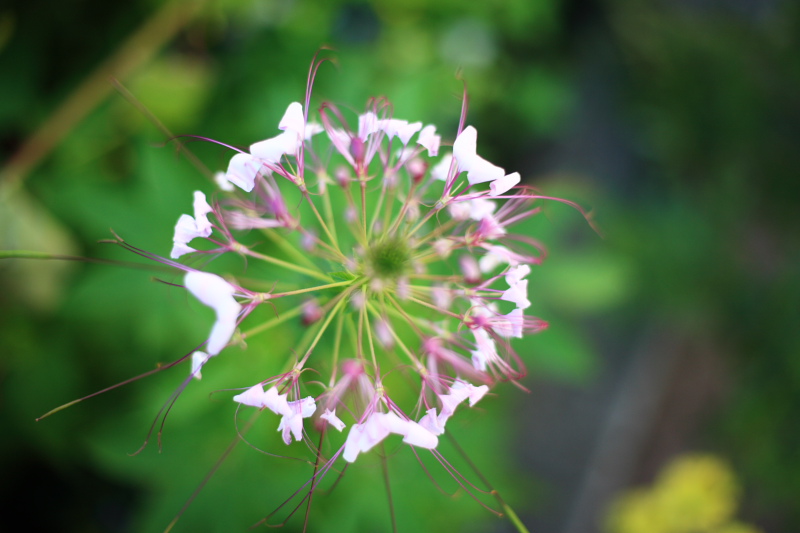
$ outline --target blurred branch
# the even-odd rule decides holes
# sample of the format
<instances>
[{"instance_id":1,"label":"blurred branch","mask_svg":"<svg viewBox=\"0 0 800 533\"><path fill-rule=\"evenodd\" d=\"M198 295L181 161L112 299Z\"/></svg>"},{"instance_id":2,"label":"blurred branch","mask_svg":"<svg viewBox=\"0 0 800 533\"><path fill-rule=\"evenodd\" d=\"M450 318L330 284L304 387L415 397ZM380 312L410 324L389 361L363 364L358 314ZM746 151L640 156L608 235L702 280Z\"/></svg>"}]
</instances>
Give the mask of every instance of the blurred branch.
<instances>
[{"instance_id":1,"label":"blurred branch","mask_svg":"<svg viewBox=\"0 0 800 533\"><path fill-rule=\"evenodd\" d=\"M60 141L63 137L109 94L113 88L110 78L124 79L148 61L193 18L205 0L175 0L167 2L147 20L122 44L118 50L92 72L24 143L10 159L4 169L0 170L0 184L11 186L21 184L30 172Z\"/></svg>"}]
</instances>

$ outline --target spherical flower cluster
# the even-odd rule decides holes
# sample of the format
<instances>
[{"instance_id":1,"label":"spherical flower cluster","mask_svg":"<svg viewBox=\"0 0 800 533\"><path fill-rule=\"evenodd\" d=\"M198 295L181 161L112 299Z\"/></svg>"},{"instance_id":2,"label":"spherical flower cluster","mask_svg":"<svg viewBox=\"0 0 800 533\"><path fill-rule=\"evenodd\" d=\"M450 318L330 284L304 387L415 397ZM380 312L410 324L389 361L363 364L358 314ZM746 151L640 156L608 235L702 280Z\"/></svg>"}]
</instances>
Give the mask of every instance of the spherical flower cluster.
<instances>
[{"instance_id":1,"label":"spherical flower cluster","mask_svg":"<svg viewBox=\"0 0 800 533\"><path fill-rule=\"evenodd\" d=\"M284 376L270 376L233 399L243 405L268 409L282 417L278 428L287 444L303 438L303 419L316 415L342 432L350 425L342 456L351 462L392 433L413 446L434 449L456 407L466 399L474 406L496 380L519 379L525 373L508 340L543 330L547 323L523 313L529 306L526 277L542 257L542 250L533 239L507 233L513 224L538 212L531 204L537 197L524 187L512 192L521 179L518 173L510 174L476 154L477 130L469 125L456 136L452 154L439 155L441 140L434 126L392 118L388 101L373 100L352 129L336 105L323 104L318 123L309 119L298 101L290 104L277 128L283 132L235 154L217 181L227 196L209 204L203 191L194 193L194 215L182 214L175 228L171 256L173 260L191 253L220 254L230 253L274 264L276 271L271 292L255 291L212 273L189 270L185 275L184 287L217 314L205 350L193 353L193 376L228 344L236 329L254 308L265 303L301 311L310 327L318 329L314 342ZM380 373L389 370L399 356L418 375L419 393L416 405L404 410L392 401L389 391L380 384ZM336 336L344 320L357 325L356 351L347 355L344 375L337 383L328 352L317 348L324 335ZM237 231L274 229L296 264L267 254L237 241ZM324 369L332 375L328 392L300 400L301 373L307 368ZM311 224L292 214L284 192L287 188L298 192L314 217ZM301 289L283 290L280 267L306 276ZM356 380L365 406L360 412L349 409L346 394ZM211 243L200 252L189 245L201 240ZM337 201L346 206L343 214L329 208ZM332 172L322 161L339 161ZM335 413L347 412L349 423ZM398 324L411 331L398 334ZM488 182L488 190L475 186Z\"/></svg>"}]
</instances>

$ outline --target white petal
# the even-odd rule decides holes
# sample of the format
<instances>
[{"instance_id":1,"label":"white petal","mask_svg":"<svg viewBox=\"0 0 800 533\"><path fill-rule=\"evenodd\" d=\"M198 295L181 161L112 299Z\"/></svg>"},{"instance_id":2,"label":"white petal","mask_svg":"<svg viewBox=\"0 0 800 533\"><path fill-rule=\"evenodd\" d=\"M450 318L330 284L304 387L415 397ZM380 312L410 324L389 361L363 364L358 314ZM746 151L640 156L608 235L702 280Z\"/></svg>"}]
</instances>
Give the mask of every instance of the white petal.
<instances>
[{"instance_id":1,"label":"white petal","mask_svg":"<svg viewBox=\"0 0 800 533\"><path fill-rule=\"evenodd\" d=\"M485 183L483 182L501 180L505 175L504 169L489 162L479 156L475 155L469 165L467 177L470 184Z\"/></svg>"},{"instance_id":2,"label":"white petal","mask_svg":"<svg viewBox=\"0 0 800 533\"><path fill-rule=\"evenodd\" d=\"M386 119L381 121L382 128L389 138L395 136L399 137L404 146L408 144L410 138L422 128L422 122L409 123L405 120L393 119Z\"/></svg>"},{"instance_id":3,"label":"white petal","mask_svg":"<svg viewBox=\"0 0 800 533\"><path fill-rule=\"evenodd\" d=\"M214 180L218 187L222 190L230 192L234 190L232 183L228 181L226 177L226 173L219 171L214 174Z\"/></svg>"},{"instance_id":4,"label":"white petal","mask_svg":"<svg viewBox=\"0 0 800 533\"><path fill-rule=\"evenodd\" d=\"M527 290L528 280L521 280L515 284L503 293L500 299L514 303L519 309L527 309L531 304L527 297Z\"/></svg>"},{"instance_id":5,"label":"white petal","mask_svg":"<svg viewBox=\"0 0 800 533\"><path fill-rule=\"evenodd\" d=\"M231 158L226 174L226 179L231 183L248 192L252 191L256 177L262 166L262 162L250 155L245 153L238 153Z\"/></svg>"},{"instance_id":6,"label":"white petal","mask_svg":"<svg viewBox=\"0 0 800 533\"><path fill-rule=\"evenodd\" d=\"M482 272L488 272L492 270L497 266L503 263L507 263L513 267L519 264L521 257L502 245L491 245L486 247L488 253L481 257L479 261L480 268Z\"/></svg>"},{"instance_id":7,"label":"white petal","mask_svg":"<svg viewBox=\"0 0 800 533\"><path fill-rule=\"evenodd\" d=\"M449 204L448 209L450 216L455 220L467 220L470 216L470 209L469 202L461 201L457 201Z\"/></svg>"},{"instance_id":8,"label":"white petal","mask_svg":"<svg viewBox=\"0 0 800 533\"><path fill-rule=\"evenodd\" d=\"M482 198L476 198L464 203L466 203L469 207L469 217L473 220L479 221L493 213L496 208L496 202Z\"/></svg>"},{"instance_id":9,"label":"white petal","mask_svg":"<svg viewBox=\"0 0 800 533\"><path fill-rule=\"evenodd\" d=\"M197 351L192 354L191 362L192 360L191 370L190 375L198 380L202 378L201 369L206 362L211 357L203 351Z\"/></svg>"},{"instance_id":10,"label":"white petal","mask_svg":"<svg viewBox=\"0 0 800 533\"><path fill-rule=\"evenodd\" d=\"M380 119L377 123L377 127L385 132L386 136L390 139L393 137L398 135L398 133L403 127L408 125L408 121L397 119L391 118L393 119Z\"/></svg>"},{"instance_id":11,"label":"white petal","mask_svg":"<svg viewBox=\"0 0 800 533\"><path fill-rule=\"evenodd\" d=\"M285 416L290 415L292 411L289 406L287 400L287 393L279 394L277 387L273 386L265 393L262 401L262 405L277 414Z\"/></svg>"},{"instance_id":12,"label":"white petal","mask_svg":"<svg viewBox=\"0 0 800 533\"><path fill-rule=\"evenodd\" d=\"M457 137L453 145L453 154L457 161L460 170L468 170L476 154L476 150L477 132L475 128L471 126L467 126Z\"/></svg>"},{"instance_id":13,"label":"white petal","mask_svg":"<svg viewBox=\"0 0 800 533\"><path fill-rule=\"evenodd\" d=\"M407 425L409 421L401 418L393 412L388 412L386 413L374 413L373 418L380 427L391 433L403 435L406 433Z\"/></svg>"},{"instance_id":14,"label":"white petal","mask_svg":"<svg viewBox=\"0 0 800 533\"><path fill-rule=\"evenodd\" d=\"M444 433L444 420L440 420L437 414L437 408L431 408L426 413L419 421L419 425L434 435L440 435Z\"/></svg>"},{"instance_id":15,"label":"white petal","mask_svg":"<svg viewBox=\"0 0 800 533\"><path fill-rule=\"evenodd\" d=\"M215 309L217 313L217 319L211 331L206 348L211 355L216 355L228 344L236 328L238 315L241 310L241 306L234 301L233 303L222 305Z\"/></svg>"},{"instance_id":16,"label":"white petal","mask_svg":"<svg viewBox=\"0 0 800 533\"><path fill-rule=\"evenodd\" d=\"M510 322L512 331L510 336L517 338L523 338L524 319L523 312L521 308L517 308L510 312L506 317L509 322Z\"/></svg>"},{"instance_id":17,"label":"white petal","mask_svg":"<svg viewBox=\"0 0 800 533\"><path fill-rule=\"evenodd\" d=\"M258 384L245 391L244 393L234 396L233 400L244 405L246 405L261 408L265 407L264 402L264 397L265 395L262 384Z\"/></svg>"},{"instance_id":18,"label":"white petal","mask_svg":"<svg viewBox=\"0 0 800 533\"><path fill-rule=\"evenodd\" d=\"M202 234L198 231L195 219L191 216L183 213L176 224L174 232L173 241L175 243L180 243L185 244L198 237Z\"/></svg>"},{"instance_id":19,"label":"white petal","mask_svg":"<svg viewBox=\"0 0 800 533\"><path fill-rule=\"evenodd\" d=\"M505 193L520 182L521 178L518 172L512 173L496 180L490 184L490 196L497 196Z\"/></svg>"},{"instance_id":20,"label":"white petal","mask_svg":"<svg viewBox=\"0 0 800 533\"><path fill-rule=\"evenodd\" d=\"M477 155L476 150L477 132L473 126L467 126L456 139L453 146L453 153L458 163L459 172L468 171L467 177L470 184L482 183L488 181L493 181L505 177L505 172L502 168L495 165Z\"/></svg>"},{"instance_id":21,"label":"white petal","mask_svg":"<svg viewBox=\"0 0 800 533\"><path fill-rule=\"evenodd\" d=\"M201 236L206 237L210 236L212 232L212 226L207 217L207 215L213 211L210 205L209 205L203 192L199 191L195 191L193 204L195 224L198 232Z\"/></svg>"},{"instance_id":22,"label":"white petal","mask_svg":"<svg viewBox=\"0 0 800 533\"><path fill-rule=\"evenodd\" d=\"M170 255L171 259L177 259L183 255L189 253L197 251L196 249L192 248L187 245L183 243L174 243Z\"/></svg>"},{"instance_id":23,"label":"white petal","mask_svg":"<svg viewBox=\"0 0 800 533\"><path fill-rule=\"evenodd\" d=\"M324 131L324 126L314 122L310 122L305 126L304 137L305 140L309 140L313 136Z\"/></svg>"},{"instance_id":24,"label":"white petal","mask_svg":"<svg viewBox=\"0 0 800 533\"><path fill-rule=\"evenodd\" d=\"M454 413L458 405L467 398L467 394L464 392L456 390L451 390L451 393L438 396L442 404L442 409L439 418L439 422L443 425Z\"/></svg>"},{"instance_id":25,"label":"white petal","mask_svg":"<svg viewBox=\"0 0 800 533\"><path fill-rule=\"evenodd\" d=\"M376 114L371 111L367 111L367 112L359 116L358 123L359 121L358 136L360 139L365 140L371 134L376 132L380 129L379 124L379 120Z\"/></svg>"},{"instance_id":26,"label":"white petal","mask_svg":"<svg viewBox=\"0 0 800 533\"><path fill-rule=\"evenodd\" d=\"M313 415L316 410L316 405L313 397L309 396L301 400L297 400L289 402L288 403L289 408L293 411L297 411L301 414L302 418L307 418Z\"/></svg>"},{"instance_id":27,"label":"white petal","mask_svg":"<svg viewBox=\"0 0 800 533\"><path fill-rule=\"evenodd\" d=\"M451 389L461 390L465 391L469 401L470 407L474 406L488 391L489 387L486 385L482 385L477 387L465 381L458 379L454 383Z\"/></svg>"},{"instance_id":28,"label":"white petal","mask_svg":"<svg viewBox=\"0 0 800 533\"><path fill-rule=\"evenodd\" d=\"M513 286L527 276L531 271L530 266L525 264L511 267L505 275L505 278L509 286Z\"/></svg>"},{"instance_id":29,"label":"white petal","mask_svg":"<svg viewBox=\"0 0 800 533\"><path fill-rule=\"evenodd\" d=\"M284 154L294 155L302 142L302 137L292 130L288 130L276 136L250 145L250 153L254 156L268 163L278 163Z\"/></svg>"},{"instance_id":30,"label":"white petal","mask_svg":"<svg viewBox=\"0 0 800 533\"><path fill-rule=\"evenodd\" d=\"M217 319L212 329L207 345L208 355L215 355L223 349L230 339L236 327L236 323L241 307L233 297L236 289L220 277L206 272L190 271L185 276L184 283L187 289L203 304L215 310Z\"/></svg>"},{"instance_id":31,"label":"white petal","mask_svg":"<svg viewBox=\"0 0 800 533\"><path fill-rule=\"evenodd\" d=\"M288 107L279 124L279 129L292 132L303 137L305 133L305 122L302 105L298 102L293 102Z\"/></svg>"},{"instance_id":32,"label":"white petal","mask_svg":"<svg viewBox=\"0 0 800 533\"><path fill-rule=\"evenodd\" d=\"M438 438L435 434L413 421L408 421L405 432L403 442L411 445L428 449L434 449L438 444Z\"/></svg>"},{"instance_id":33,"label":"white petal","mask_svg":"<svg viewBox=\"0 0 800 533\"><path fill-rule=\"evenodd\" d=\"M338 418L335 413L335 410L333 411L326 409L324 413L319 417L325 420L340 432L346 427L345 423Z\"/></svg>"},{"instance_id":34,"label":"white petal","mask_svg":"<svg viewBox=\"0 0 800 533\"><path fill-rule=\"evenodd\" d=\"M446 181L448 177L449 170L453 159L453 154L446 154L439 163L436 164L431 171L431 175L434 179L442 181Z\"/></svg>"},{"instance_id":35,"label":"white petal","mask_svg":"<svg viewBox=\"0 0 800 533\"><path fill-rule=\"evenodd\" d=\"M354 462L361 451L360 443L362 439L363 429L361 424L354 424L351 428L345 443L344 450L342 455L344 460L351 463Z\"/></svg>"},{"instance_id":36,"label":"white petal","mask_svg":"<svg viewBox=\"0 0 800 533\"><path fill-rule=\"evenodd\" d=\"M429 157L433 157L437 155L441 140L440 136L435 134L436 128L432 125L428 125L423 128L418 137L418 143L427 149Z\"/></svg>"},{"instance_id":37,"label":"white petal","mask_svg":"<svg viewBox=\"0 0 800 533\"><path fill-rule=\"evenodd\" d=\"M296 441L302 441L302 433L303 427L302 418L299 413L294 413L283 416L278 427L278 431L282 432L282 437L286 445L291 444L293 435Z\"/></svg>"},{"instance_id":38,"label":"white petal","mask_svg":"<svg viewBox=\"0 0 800 533\"><path fill-rule=\"evenodd\" d=\"M479 350L475 350L470 352L471 354L471 358L474 368L480 371L487 371L487 359L483 352Z\"/></svg>"}]
</instances>

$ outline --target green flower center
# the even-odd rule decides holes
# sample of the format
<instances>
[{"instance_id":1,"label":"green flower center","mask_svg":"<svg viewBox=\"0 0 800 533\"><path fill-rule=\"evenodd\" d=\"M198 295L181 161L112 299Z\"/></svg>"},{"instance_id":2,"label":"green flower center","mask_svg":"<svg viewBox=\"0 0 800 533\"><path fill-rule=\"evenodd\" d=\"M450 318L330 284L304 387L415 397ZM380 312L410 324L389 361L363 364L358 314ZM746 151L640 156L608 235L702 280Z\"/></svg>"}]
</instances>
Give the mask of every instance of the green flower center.
<instances>
[{"instance_id":1,"label":"green flower center","mask_svg":"<svg viewBox=\"0 0 800 533\"><path fill-rule=\"evenodd\" d=\"M369 249L366 256L366 263L368 275L376 278L385 279L397 279L406 272L410 262L410 252L409 248L404 240L397 238L389 238L373 243Z\"/></svg>"}]
</instances>

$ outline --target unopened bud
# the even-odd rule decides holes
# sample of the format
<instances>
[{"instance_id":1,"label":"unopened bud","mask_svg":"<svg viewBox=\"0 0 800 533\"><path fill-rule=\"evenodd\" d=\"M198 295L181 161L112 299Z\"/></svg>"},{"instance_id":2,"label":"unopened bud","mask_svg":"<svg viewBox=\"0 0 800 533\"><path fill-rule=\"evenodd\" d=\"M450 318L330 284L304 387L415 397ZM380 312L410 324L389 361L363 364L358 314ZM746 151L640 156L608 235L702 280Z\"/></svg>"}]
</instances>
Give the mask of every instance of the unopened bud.
<instances>
[{"instance_id":1,"label":"unopened bud","mask_svg":"<svg viewBox=\"0 0 800 533\"><path fill-rule=\"evenodd\" d=\"M459 262L465 283L471 285L475 285L481 282L482 278L481 272L477 261L472 255L463 255L459 258Z\"/></svg>"}]
</instances>

